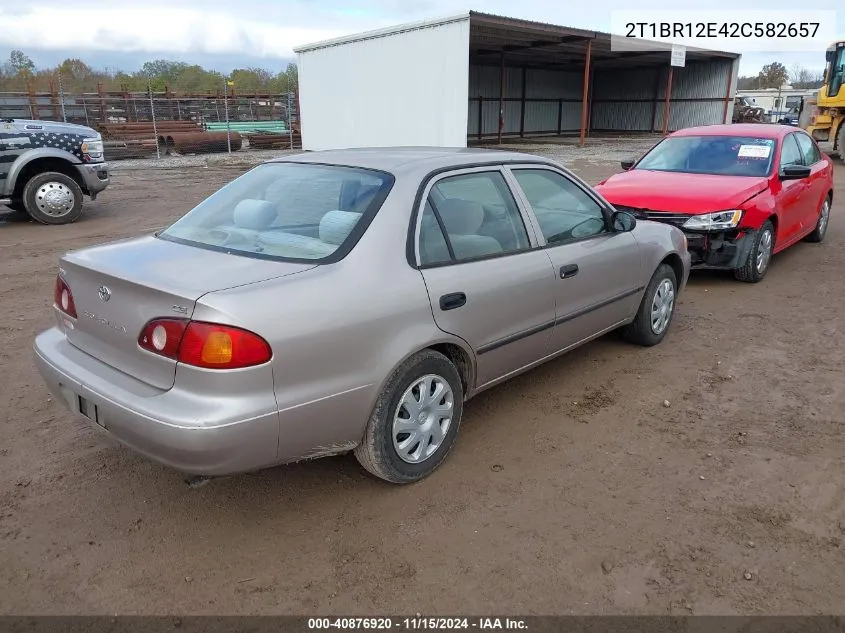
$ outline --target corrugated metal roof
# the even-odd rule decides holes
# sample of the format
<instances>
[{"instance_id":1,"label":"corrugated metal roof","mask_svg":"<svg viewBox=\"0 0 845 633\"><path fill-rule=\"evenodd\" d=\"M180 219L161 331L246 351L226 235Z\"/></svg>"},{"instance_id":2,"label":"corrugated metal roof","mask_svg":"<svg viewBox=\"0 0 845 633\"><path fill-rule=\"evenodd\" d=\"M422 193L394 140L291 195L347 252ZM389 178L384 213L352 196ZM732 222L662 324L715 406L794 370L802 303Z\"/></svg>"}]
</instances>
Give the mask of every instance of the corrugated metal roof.
<instances>
[{"instance_id":1,"label":"corrugated metal roof","mask_svg":"<svg viewBox=\"0 0 845 633\"><path fill-rule=\"evenodd\" d=\"M345 36L295 47L294 52L299 53L371 39L385 37L410 31L424 29L469 19L473 33L472 41L479 44L496 46L496 31L500 32L500 39L510 37L518 37L521 33L525 38L547 36L559 37L573 42L589 40L594 40L594 53L604 50L610 52L612 42L624 44L629 50L623 52L618 50L617 55L630 54L632 49L641 48L657 54L671 50L671 44L642 39L628 38L605 32L588 30L492 14L471 10L464 13L394 26ZM740 54L724 51L719 51L690 47L686 47L689 58L716 56L738 58ZM556 49L557 53L565 53L567 48L574 48L570 46ZM644 53L634 53L635 56L645 57ZM535 49L530 52L535 55L540 51ZM650 60L641 59L645 64Z\"/></svg>"}]
</instances>

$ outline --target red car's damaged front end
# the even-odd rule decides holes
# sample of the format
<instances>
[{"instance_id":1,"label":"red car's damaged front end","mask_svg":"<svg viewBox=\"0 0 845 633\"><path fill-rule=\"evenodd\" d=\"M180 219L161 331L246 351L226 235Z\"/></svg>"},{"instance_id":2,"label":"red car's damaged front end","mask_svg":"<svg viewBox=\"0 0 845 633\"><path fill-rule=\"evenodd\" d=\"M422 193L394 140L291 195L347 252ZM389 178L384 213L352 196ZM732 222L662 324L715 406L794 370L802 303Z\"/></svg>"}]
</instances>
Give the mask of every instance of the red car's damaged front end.
<instances>
[{"instance_id":1,"label":"red car's damaged front end","mask_svg":"<svg viewBox=\"0 0 845 633\"><path fill-rule=\"evenodd\" d=\"M751 240L742 240L759 228L774 211L773 198L764 194L769 186L767 178L739 177L727 178L719 176L633 170L622 178L612 177L596 188L619 210L630 212L639 219L655 220L676 225L686 233L693 265L724 268L734 268L742 262Z\"/></svg>"},{"instance_id":2,"label":"red car's damaged front end","mask_svg":"<svg viewBox=\"0 0 845 633\"><path fill-rule=\"evenodd\" d=\"M751 271L754 282L761 279L773 254L804 238L822 238L827 227L832 196L832 163L803 131L775 125L720 125L681 130L664 139L637 161L623 161L624 171L601 182L595 189L619 210L630 212L638 218L674 224L686 233L693 266Z\"/></svg>"}]
</instances>

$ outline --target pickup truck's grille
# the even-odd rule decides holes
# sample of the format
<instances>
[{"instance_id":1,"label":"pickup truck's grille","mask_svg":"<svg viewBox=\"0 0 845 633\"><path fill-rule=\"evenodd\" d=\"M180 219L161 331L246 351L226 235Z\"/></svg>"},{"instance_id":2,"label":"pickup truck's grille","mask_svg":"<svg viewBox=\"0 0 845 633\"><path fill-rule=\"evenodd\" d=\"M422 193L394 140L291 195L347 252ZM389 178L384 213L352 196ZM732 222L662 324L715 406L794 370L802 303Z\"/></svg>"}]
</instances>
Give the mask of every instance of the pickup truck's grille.
<instances>
[{"instance_id":1,"label":"pickup truck's grille","mask_svg":"<svg viewBox=\"0 0 845 633\"><path fill-rule=\"evenodd\" d=\"M672 212L662 212L639 208L620 205L612 205L618 210L630 213L640 220L649 220L667 223L680 227L691 217L691 214L678 213Z\"/></svg>"}]
</instances>

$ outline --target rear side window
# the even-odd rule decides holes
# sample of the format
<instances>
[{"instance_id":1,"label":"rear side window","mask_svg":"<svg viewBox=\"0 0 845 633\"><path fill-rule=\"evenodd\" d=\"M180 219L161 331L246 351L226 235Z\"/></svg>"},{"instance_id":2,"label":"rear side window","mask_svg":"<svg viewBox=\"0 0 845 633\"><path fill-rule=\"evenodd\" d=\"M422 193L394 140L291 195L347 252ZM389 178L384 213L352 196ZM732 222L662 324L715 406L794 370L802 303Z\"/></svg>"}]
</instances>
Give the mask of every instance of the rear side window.
<instances>
[{"instance_id":1,"label":"rear side window","mask_svg":"<svg viewBox=\"0 0 845 633\"><path fill-rule=\"evenodd\" d=\"M460 261L500 255L524 250L530 246L528 235L515 200L500 171L488 171L449 176L439 180L432 186L422 214L419 243L420 262L423 266L450 261Z\"/></svg>"},{"instance_id":2,"label":"rear side window","mask_svg":"<svg viewBox=\"0 0 845 633\"><path fill-rule=\"evenodd\" d=\"M796 134L789 134L783 141L783 146L781 152L780 163L780 167L783 167L793 165L802 165L803 163L802 153L795 139Z\"/></svg>"},{"instance_id":3,"label":"rear side window","mask_svg":"<svg viewBox=\"0 0 845 633\"><path fill-rule=\"evenodd\" d=\"M797 140L803 159L805 165L811 166L820 161L821 157L820 153L815 143L806 134L801 133L793 135Z\"/></svg>"},{"instance_id":4,"label":"rear side window","mask_svg":"<svg viewBox=\"0 0 845 633\"><path fill-rule=\"evenodd\" d=\"M360 234L361 230L382 204L393 183L393 177L385 173L355 168L297 163L269 163L255 168L219 190L162 232L159 237L202 247L243 255L274 259L305 261L331 261L348 250Z\"/></svg>"}]
</instances>

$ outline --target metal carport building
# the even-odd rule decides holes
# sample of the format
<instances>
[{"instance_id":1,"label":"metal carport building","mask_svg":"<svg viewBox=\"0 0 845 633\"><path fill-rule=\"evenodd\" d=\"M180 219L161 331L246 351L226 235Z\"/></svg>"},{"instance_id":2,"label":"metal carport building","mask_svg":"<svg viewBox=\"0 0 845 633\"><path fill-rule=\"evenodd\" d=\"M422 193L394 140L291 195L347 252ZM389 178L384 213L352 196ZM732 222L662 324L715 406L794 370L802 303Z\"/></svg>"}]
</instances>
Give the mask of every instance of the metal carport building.
<instances>
[{"instance_id":1,"label":"metal carport building","mask_svg":"<svg viewBox=\"0 0 845 633\"><path fill-rule=\"evenodd\" d=\"M504 17L471 11L460 15L393 27L297 47L303 148L307 150L394 145L439 146L466 146L469 141L540 135L577 135L583 141L589 134L656 132L731 121L739 54L687 48L685 67L670 67L670 45L625 39L626 51L613 46L611 34Z\"/></svg>"}]
</instances>

